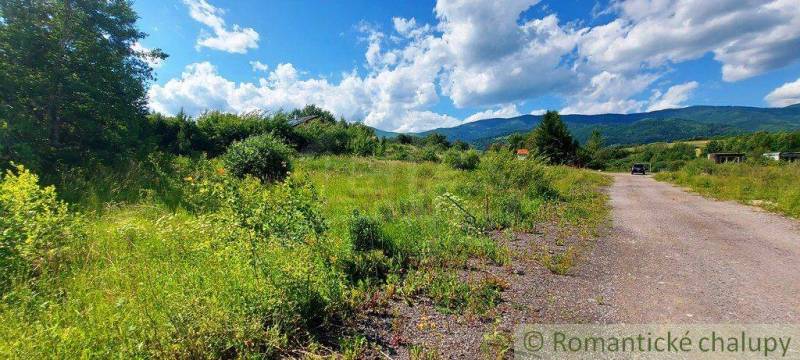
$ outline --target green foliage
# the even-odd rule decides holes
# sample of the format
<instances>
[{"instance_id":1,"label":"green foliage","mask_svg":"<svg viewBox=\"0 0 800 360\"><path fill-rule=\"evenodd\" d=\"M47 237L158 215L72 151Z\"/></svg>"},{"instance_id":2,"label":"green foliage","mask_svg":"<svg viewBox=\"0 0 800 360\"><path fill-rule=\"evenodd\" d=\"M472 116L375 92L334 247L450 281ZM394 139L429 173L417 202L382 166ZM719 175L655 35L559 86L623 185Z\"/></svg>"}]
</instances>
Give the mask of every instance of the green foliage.
<instances>
[{"instance_id":1,"label":"green foliage","mask_svg":"<svg viewBox=\"0 0 800 360\"><path fill-rule=\"evenodd\" d=\"M144 52L133 51L130 46L146 36L135 27L137 16L129 2L81 2L25 1L11 0L0 4L0 86L4 102L0 109L0 117L7 142L0 146L0 158L33 165L42 169L59 162L73 164L95 159L108 162L128 157L138 146L146 112L146 83L153 79L152 70L145 60L166 58L165 54L159 50Z\"/></svg>"},{"instance_id":2,"label":"green foliage","mask_svg":"<svg viewBox=\"0 0 800 360\"><path fill-rule=\"evenodd\" d=\"M0 183L0 295L14 282L25 281L34 276L57 272L64 264L65 256L69 249L83 234L82 225L79 218L69 212L65 203L57 199L54 186L41 187L38 182L38 177L19 164L14 171L8 170Z\"/></svg>"},{"instance_id":3,"label":"green foliage","mask_svg":"<svg viewBox=\"0 0 800 360\"><path fill-rule=\"evenodd\" d=\"M242 177L246 175L251 175L266 182L283 180L291 169L291 160L292 150L285 144L270 134L264 134L251 137L236 143L229 147L224 157L225 167L231 174L238 177Z\"/></svg>"},{"instance_id":4,"label":"green foliage","mask_svg":"<svg viewBox=\"0 0 800 360\"><path fill-rule=\"evenodd\" d=\"M800 219L800 191L797 186L800 175L800 163L747 161L743 163L714 164L706 159L699 159L688 163L681 169L671 172L657 174L657 179L671 182L688 187L702 194L725 200L736 200L746 204L756 205Z\"/></svg>"},{"instance_id":5,"label":"green foliage","mask_svg":"<svg viewBox=\"0 0 800 360\"><path fill-rule=\"evenodd\" d=\"M391 248L388 240L383 235L378 221L370 217L361 214L358 210L354 210L349 223L349 228L350 238L355 251L360 251L381 250L391 254Z\"/></svg>"},{"instance_id":6,"label":"green foliage","mask_svg":"<svg viewBox=\"0 0 800 360\"><path fill-rule=\"evenodd\" d=\"M578 144L572 137L569 131L557 112L553 111L548 111L544 116L539 124L532 132L529 140L532 149L536 149L539 154L547 158L550 163L557 164L571 164L577 162L577 154Z\"/></svg>"},{"instance_id":7,"label":"green foliage","mask_svg":"<svg viewBox=\"0 0 800 360\"><path fill-rule=\"evenodd\" d=\"M455 169L462 170L475 170L480 162L480 157L476 150L472 150L462 151L452 148L444 153L442 162Z\"/></svg>"},{"instance_id":8,"label":"green foliage","mask_svg":"<svg viewBox=\"0 0 800 360\"><path fill-rule=\"evenodd\" d=\"M604 164L596 164L607 170L622 171L630 171L631 167L634 163L650 163L650 171L673 171L678 169L688 162L697 158L696 151L696 146L688 143L675 143L671 144L661 143L655 143L631 148L611 147L605 148L600 151L598 157L604 161Z\"/></svg>"},{"instance_id":9,"label":"green foliage","mask_svg":"<svg viewBox=\"0 0 800 360\"><path fill-rule=\"evenodd\" d=\"M766 152L783 152L800 151L800 131L792 132L782 132L770 133L761 131L748 134L728 137L711 140L706 147L704 153L723 152L740 152L748 154L751 157L759 157Z\"/></svg>"},{"instance_id":10,"label":"green foliage","mask_svg":"<svg viewBox=\"0 0 800 360\"><path fill-rule=\"evenodd\" d=\"M112 170L100 168L96 180L125 188L122 203L106 203L84 224L86 236L59 236L68 240L67 266L49 270L35 285L15 277L0 306L0 357L66 357L273 358L294 355L293 348L319 349L318 343L337 348L328 341L347 325L355 307L373 306L374 293L396 294L409 300L419 296L431 299L442 311L487 314L499 303L506 283L496 278L462 278L457 275L473 261L500 265L509 263L509 251L474 225L464 226L470 216L481 219L487 196L492 217L513 206L494 201L497 194L508 193L503 202L516 198L523 215L519 226L551 216L564 221L571 228L595 221L589 211L605 207L597 187L604 183L600 175L565 167L548 167L537 161L521 161L506 153L492 155L473 172L457 171L444 164L389 161L354 157L300 157L291 176L282 182L266 184L248 176L242 179L220 169L221 159L153 154L146 162L133 162L128 172L111 175ZM340 343L338 351L354 356L363 352L364 342L355 338ZM85 198L102 186L88 182ZM441 206L444 193L450 197L449 206Z\"/></svg>"},{"instance_id":11,"label":"green foliage","mask_svg":"<svg viewBox=\"0 0 800 360\"><path fill-rule=\"evenodd\" d=\"M411 153L411 160L419 162L438 162L439 158L437 154L437 148L433 146L427 146L423 147L414 147Z\"/></svg>"},{"instance_id":12,"label":"green foliage","mask_svg":"<svg viewBox=\"0 0 800 360\"><path fill-rule=\"evenodd\" d=\"M593 130L585 145L580 149L582 161L581 162L586 166L593 169L603 169L608 161L607 157L608 153L603 151L604 143L604 139L601 133L597 130Z\"/></svg>"},{"instance_id":13,"label":"green foliage","mask_svg":"<svg viewBox=\"0 0 800 360\"><path fill-rule=\"evenodd\" d=\"M248 138L252 136L259 135L269 132L277 133L277 137L286 136L289 127L282 117L271 118L259 112L254 112L239 114L226 113L217 111L209 111L198 117L196 123L198 136L194 140L195 150L205 152L211 157L215 157L224 153L231 144Z\"/></svg>"}]
</instances>

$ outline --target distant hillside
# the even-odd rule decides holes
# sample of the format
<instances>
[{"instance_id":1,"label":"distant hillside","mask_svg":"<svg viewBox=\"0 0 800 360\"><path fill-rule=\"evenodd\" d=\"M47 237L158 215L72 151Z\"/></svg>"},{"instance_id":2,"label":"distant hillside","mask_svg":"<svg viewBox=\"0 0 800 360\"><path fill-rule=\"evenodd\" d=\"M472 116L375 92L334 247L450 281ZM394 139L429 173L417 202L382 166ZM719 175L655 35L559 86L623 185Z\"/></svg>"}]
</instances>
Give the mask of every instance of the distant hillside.
<instances>
[{"instance_id":1,"label":"distant hillside","mask_svg":"<svg viewBox=\"0 0 800 360\"><path fill-rule=\"evenodd\" d=\"M764 108L733 106L695 106L678 109L670 109L650 112L629 114L571 115L561 115L569 128L581 142L585 141L593 129L598 129L607 138L607 144L637 144L653 142L707 137L757 131L800 130L800 104L781 108ZM415 134L423 136L433 132L442 134L451 140L462 140L479 147L484 147L498 138L506 136L514 132L528 132L541 120L541 116L523 115L507 119L496 118L477 121L450 128L440 128ZM394 132L382 136L395 136Z\"/></svg>"}]
</instances>

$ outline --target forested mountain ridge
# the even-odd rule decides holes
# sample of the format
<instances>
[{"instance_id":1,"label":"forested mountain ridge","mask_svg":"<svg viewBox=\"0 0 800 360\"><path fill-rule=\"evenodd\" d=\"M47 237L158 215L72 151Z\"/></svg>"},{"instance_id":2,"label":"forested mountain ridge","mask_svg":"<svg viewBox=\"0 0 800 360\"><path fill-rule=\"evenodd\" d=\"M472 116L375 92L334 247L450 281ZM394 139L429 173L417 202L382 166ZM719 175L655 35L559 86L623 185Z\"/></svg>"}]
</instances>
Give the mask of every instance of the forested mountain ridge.
<instances>
[{"instance_id":1,"label":"forested mountain ridge","mask_svg":"<svg viewBox=\"0 0 800 360\"><path fill-rule=\"evenodd\" d=\"M738 106L697 106L640 113L625 114L563 115L561 117L580 142L585 142L593 129L599 130L606 139L608 144L633 144L694 138L703 138L757 131L800 130L800 104L790 106L781 108L765 108ZM444 135L451 141L461 140L482 148L498 139L515 132L528 132L542 120L540 115L523 115L512 118L494 118L481 120L449 128L440 128L418 133L422 136L435 132ZM392 136L397 134L379 131L379 135Z\"/></svg>"}]
</instances>

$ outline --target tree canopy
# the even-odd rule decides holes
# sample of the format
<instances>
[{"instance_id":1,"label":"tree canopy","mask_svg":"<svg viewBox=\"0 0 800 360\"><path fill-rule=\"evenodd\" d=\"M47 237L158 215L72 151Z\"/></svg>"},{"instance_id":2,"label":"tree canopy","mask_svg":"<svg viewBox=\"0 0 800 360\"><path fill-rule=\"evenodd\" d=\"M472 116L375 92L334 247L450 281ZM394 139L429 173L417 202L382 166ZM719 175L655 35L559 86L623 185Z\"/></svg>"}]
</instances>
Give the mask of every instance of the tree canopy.
<instances>
[{"instance_id":1,"label":"tree canopy","mask_svg":"<svg viewBox=\"0 0 800 360\"><path fill-rule=\"evenodd\" d=\"M558 164L574 164L577 160L578 143L573 138L566 126L556 111L548 111L543 117L542 121L538 125L531 133L528 141L531 147L537 150L539 154L548 158L551 163Z\"/></svg>"},{"instance_id":2,"label":"tree canopy","mask_svg":"<svg viewBox=\"0 0 800 360\"><path fill-rule=\"evenodd\" d=\"M134 145L146 115L146 86L154 76L148 61L167 57L161 50L145 51L135 45L147 35L136 28L137 16L128 0L99 1L40 1L6 0L0 3L0 87L3 95L0 99L0 160L14 160L40 166L37 162L77 162L93 156L107 160Z\"/></svg>"}]
</instances>

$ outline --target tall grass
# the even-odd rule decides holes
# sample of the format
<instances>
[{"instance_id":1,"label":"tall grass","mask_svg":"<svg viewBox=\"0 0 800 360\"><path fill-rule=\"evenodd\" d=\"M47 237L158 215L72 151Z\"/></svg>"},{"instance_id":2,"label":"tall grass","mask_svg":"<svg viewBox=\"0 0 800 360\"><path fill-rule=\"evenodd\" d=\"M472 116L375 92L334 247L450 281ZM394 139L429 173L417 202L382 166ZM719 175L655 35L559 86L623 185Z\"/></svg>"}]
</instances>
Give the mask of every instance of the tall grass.
<instances>
[{"instance_id":1,"label":"tall grass","mask_svg":"<svg viewBox=\"0 0 800 360\"><path fill-rule=\"evenodd\" d=\"M297 348L349 351L352 342L330 342L347 326L353 312L369 303L375 290L410 300L423 296L432 299L442 311L485 313L498 303L505 284L496 278L462 282L456 276L471 259L497 264L509 262L508 250L494 241L484 230L505 227L526 230L538 222L554 220L566 226L590 227L600 221L605 208L604 197L597 189L608 181L598 174L487 154L476 171L455 170L443 164L385 161L365 158L328 156L296 159L293 173L283 182L265 185L253 178L238 179L226 173L218 162L199 158L152 158L149 163L132 165L128 173L97 173L91 178L75 174L59 188L73 201L71 216L79 218L80 236L65 238L66 254L58 271L32 281L14 282L0 293L0 357L25 358L126 357L210 358L233 357L274 357L292 355ZM40 191L30 187L19 191Z\"/></svg>"},{"instance_id":2,"label":"tall grass","mask_svg":"<svg viewBox=\"0 0 800 360\"><path fill-rule=\"evenodd\" d=\"M747 204L759 205L769 210L800 218L800 171L800 163L750 161L743 163L714 164L706 160L698 160L688 164L680 170L656 175L658 180L671 182L688 187L701 194L724 200L734 200Z\"/></svg>"}]
</instances>

